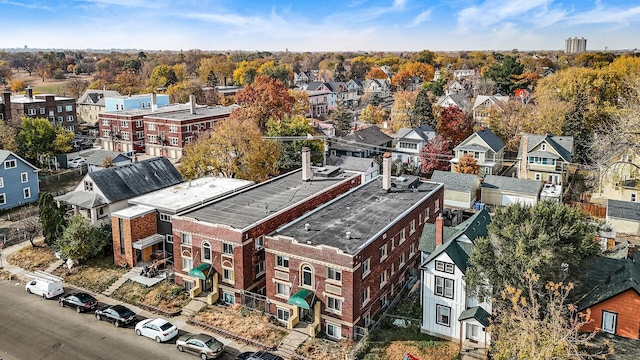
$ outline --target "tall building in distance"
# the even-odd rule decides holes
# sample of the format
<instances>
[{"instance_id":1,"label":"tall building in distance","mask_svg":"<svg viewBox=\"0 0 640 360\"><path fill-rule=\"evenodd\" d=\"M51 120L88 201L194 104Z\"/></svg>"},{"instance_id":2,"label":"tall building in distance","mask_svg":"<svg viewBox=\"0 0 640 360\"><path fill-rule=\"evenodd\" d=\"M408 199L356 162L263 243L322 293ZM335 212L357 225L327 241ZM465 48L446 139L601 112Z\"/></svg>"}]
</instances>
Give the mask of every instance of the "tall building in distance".
<instances>
[{"instance_id":1,"label":"tall building in distance","mask_svg":"<svg viewBox=\"0 0 640 360\"><path fill-rule=\"evenodd\" d=\"M576 37L573 38L569 38L565 40L565 52L568 53L578 53L585 52L586 50L586 45L587 41L588 40L583 37L579 39Z\"/></svg>"}]
</instances>

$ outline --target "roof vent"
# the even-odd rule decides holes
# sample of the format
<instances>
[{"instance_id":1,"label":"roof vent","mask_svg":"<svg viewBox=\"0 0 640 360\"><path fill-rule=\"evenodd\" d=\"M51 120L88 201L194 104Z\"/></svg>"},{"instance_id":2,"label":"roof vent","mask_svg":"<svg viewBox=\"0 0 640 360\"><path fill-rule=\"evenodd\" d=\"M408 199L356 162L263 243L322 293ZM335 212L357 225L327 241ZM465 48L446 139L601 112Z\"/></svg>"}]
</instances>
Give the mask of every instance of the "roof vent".
<instances>
[{"instance_id":1,"label":"roof vent","mask_svg":"<svg viewBox=\"0 0 640 360\"><path fill-rule=\"evenodd\" d=\"M309 223L305 223L305 230L308 231L310 230L310 225Z\"/></svg>"},{"instance_id":2,"label":"roof vent","mask_svg":"<svg viewBox=\"0 0 640 360\"><path fill-rule=\"evenodd\" d=\"M408 180L404 177L400 176L395 179L399 182L404 182Z\"/></svg>"},{"instance_id":3,"label":"roof vent","mask_svg":"<svg viewBox=\"0 0 640 360\"><path fill-rule=\"evenodd\" d=\"M347 239L351 239L351 232L349 231L346 232L346 237Z\"/></svg>"}]
</instances>

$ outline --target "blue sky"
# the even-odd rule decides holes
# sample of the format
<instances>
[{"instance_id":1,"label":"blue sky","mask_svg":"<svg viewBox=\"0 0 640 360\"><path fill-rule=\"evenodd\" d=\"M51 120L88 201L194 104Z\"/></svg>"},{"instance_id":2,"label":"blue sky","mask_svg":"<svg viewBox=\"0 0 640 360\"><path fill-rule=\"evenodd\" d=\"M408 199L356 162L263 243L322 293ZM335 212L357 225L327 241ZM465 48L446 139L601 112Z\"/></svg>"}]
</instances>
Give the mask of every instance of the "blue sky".
<instances>
[{"instance_id":1,"label":"blue sky","mask_svg":"<svg viewBox=\"0 0 640 360\"><path fill-rule=\"evenodd\" d=\"M569 37L586 37L588 50L623 49L640 48L640 2L636 0L563 0L345 0L305 1L218 0L0 0L0 11L4 35L0 47L61 48L101 49L124 48L159 50L201 49L205 50L328 51L415 51L426 49L437 51L470 50L564 50L564 40Z\"/></svg>"}]
</instances>

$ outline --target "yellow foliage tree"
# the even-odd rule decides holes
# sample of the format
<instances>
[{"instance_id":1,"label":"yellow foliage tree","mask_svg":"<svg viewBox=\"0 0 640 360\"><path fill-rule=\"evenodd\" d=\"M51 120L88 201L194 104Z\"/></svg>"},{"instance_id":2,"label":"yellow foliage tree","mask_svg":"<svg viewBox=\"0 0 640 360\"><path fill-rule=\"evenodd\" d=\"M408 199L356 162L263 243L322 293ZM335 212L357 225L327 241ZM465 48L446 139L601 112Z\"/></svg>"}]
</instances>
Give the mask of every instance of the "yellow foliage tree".
<instances>
[{"instance_id":1,"label":"yellow foliage tree","mask_svg":"<svg viewBox=\"0 0 640 360\"><path fill-rule=\"evenodd\" d=\"M398 91L394 93L394 102L391 114L391 126L393 130L397 132L400 128L412 128L418 125L411 123L415 101L418 91Z\"/></svg>"},{"instance_id":2,"label":"yellow foliage tree","mask_svg":"<svg viewBox=\"0 0 640 360\"><path fill-rule=\"evenodd\" d=\"M410 62L405 65L404 69L408 71L411 76L415 76L419 77L424 81L429 81L433 79L435 72L435 70L433 66L419 62Z\"/></svg>"},{"instance_id":3,"label":"yellow foliage tree","mask_svg":"<svg viewBox=\"0 0 640 360\"><path fill-rule=\"evenodd\" d=\"M384 118L383 110L378 106L373 105L369 104L362 110L360 116L360 120L372 124L380 124L383 122Z\"/></svg>"},{"instance_id":4,"label":"yellow foliage tree","mask_svg":"<svg viewBox=\"0 0 640 360\"><path fill-rule=\"evenodd\" d=\"M16 80L11 81L10 85L10 89L14 92L20 92L24 90L25 88L25 84L23 80L18 79Z\"/></svg>"}]
</instances>

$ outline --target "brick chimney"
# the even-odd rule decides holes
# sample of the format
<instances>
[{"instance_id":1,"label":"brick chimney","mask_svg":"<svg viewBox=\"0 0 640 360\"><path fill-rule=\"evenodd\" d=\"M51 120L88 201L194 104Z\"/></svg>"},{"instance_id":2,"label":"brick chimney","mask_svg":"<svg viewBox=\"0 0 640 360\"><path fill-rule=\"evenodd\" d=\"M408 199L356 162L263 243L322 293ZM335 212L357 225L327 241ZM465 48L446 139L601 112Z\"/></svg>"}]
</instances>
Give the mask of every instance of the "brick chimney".
<instances>
[{"instance_id":1,"label":"brick chimney","mask_svg":"<svg viewBox=\"0 0 640 360\"><path fill-rule=\"evenodd\" d=\"M441 245L443 244L444 223L444 219L442 215L442 213L441 212L437 218L436 217L435 224L435 244L436 248Z\"/></svg>"},{"instance_id":2,"label":"brick chimney","mask_svg":"<svg viewBox=\"0 0 640 360\"><path fill-rule=\"evenodd\" d=\"M383 190L389 191L391 187L391 154L387 151L383 156L383 163L382 186Z\"/></svg>"},{"instance_id":3,"label":"brick chimney","mask_svg":"<svg viewBox=\"0 0 640 360\"><path fill-rule=\"evenodd\" d=\"M189 96L190 102L190 114L196 114L196 103L195 94L194 96L193 94Z\"/></svg>"},{"instance_id":4,"label":"brick chimney","mask_svg":"<svg viewBox=\"0 0 640 360\"><path fill-rule=\"evenodd\" d=\"M3 92L4 113L5 113L4 117L6 122L12 118L11 105L11 92Z\"/></svg>"},{"instance_id":5,"label":"brick chimney","mask_svg":"<svg viewBox=\"0 0 640 360\"><path fill-rule=\"evenodd\" d=\"M29 86L26 90L26 94L27 98L31 99L33 96L33 89L30 87Z\"/></svg>"},{"instance_id":6,"label":"brick chimney","mask_svg":"<svg viewBox=\"0 0 640 360\"><path fill-rule=\"evenodd\" d=\"M520 179L526 179L528 176L528 168L527 170L528 164L528 136L529 135L526 134L522 135L522 152L520 162L520 166L518 174Z\"/></svg>"},{"instance_id":7,"label":"brick chimney","mask_svg":"<svg viewBox=\"0 0 640 360\"><path fill-rule=\"evenodd\" d=\"M302 180L304 181L308 181L311 179L312 175L311 167L310 154L310 148L306 147L302 147Z\"/></svg>"}]
</instances>

